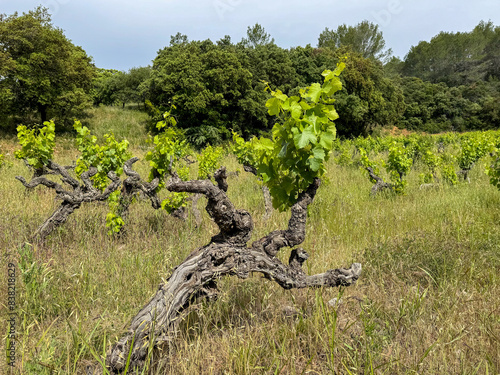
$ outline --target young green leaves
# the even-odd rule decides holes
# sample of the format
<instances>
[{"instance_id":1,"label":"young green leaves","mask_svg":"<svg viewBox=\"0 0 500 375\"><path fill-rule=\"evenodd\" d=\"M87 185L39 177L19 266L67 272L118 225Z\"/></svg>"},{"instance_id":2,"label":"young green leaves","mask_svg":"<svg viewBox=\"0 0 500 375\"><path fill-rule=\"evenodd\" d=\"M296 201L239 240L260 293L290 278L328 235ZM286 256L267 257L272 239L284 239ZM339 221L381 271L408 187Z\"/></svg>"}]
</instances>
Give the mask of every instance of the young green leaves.
<instances>
[{"instance_id":1,"label":"young green leaves","mask_svg":"<svg viewBox=\"0 0 500 375\"><path fill-rule=\"evenodd\" d=\"M400 145L394 144L389 150L389 154L386 168L389 173L392 180L394 184L394 189L397 194L404 195L407 184L405 177L409 172L413 164L413 160L409 157L407 149Z\"/></svg>"},{"instance_id":2,"label":"young green leaves","mask_svg":"<svg viewBox=\"0 0 500 375\"><path fill-rule=\"evenodd\" d=\"M197 157L198 163L198 179L204 179L211 178L213 174L220 166L220 161L223 155L224 151L223 147L212 147L211 145L207 145L201 152Z\"/></svg>"},{"instance_id":3,"label":"young green leaves","mask_svg":"<svg viewBox=\"0 0 500 375\"><path fill-rule=\"evenodd\" d=\"M315 83L304 89L300 90L299 96L289 97L279 90L271 92L272 98L267 101L266 106L270 115L277 116L278 120L272 130L272 139L264 138L254 138L246 144L237 136L233 137L241 159L247 159L249 165L254 166L269 189L273 200L273 206L281 211L288 209L296 202L299 193L307 189L314 179L323 175L325 171L325 162L329 159L336 133L336 129L333 121L339 117L334 107L333 95L342 88L339 76L346 64L340 62L335 70L325 70L322 74L324 78L323 84Z\"/></svg>"},{"instance_id":4,"label":"young green leaves","mask_svg":"<svg viewBox=\"0 0 500 375\"><path fill-rule=\"evenodd\" d=\"M151 168L149 178L150 181L157 177L160 180L159 189L163 188L165 184L164 178L170 172L170 168L173 168L173 164L183 157L187 156L189 153L189 149L185 140L179 138L182 134L176 127L176 119L171 114L171 110L164 113L164 121L158 122L156 128L162 132L156 136L151 140L155 147L145 155L145 159L148 160Z\"/></svg>"},{"instance_id":5,"label":"young green leaves","mask_svg":"<svg viewBox=\"0 0 500 375\"><path fill-rule=\"evenodd\" d=\"M52 158L55 146L55 125L53 121L44 122L44 123L42 128L37 128L29 129L23 125L17 126L18 137L21 149L15 152L15 157L19 159L24 159L35 169L40 169Z\"/></svg>"},{"instance_id":6,"label":"young green leaves","mask_svg":"<svg viewBox=\"0 0 500 375\"><path fill-rule=\"evenodd\" d=\"M91 178L95 187L102 190L106 187L108 182L107 175L110 171L114 171L119 177L123 172L123 164L132 156L128 150L129 143L126 139L120 142L116 141L113 134L108 134L104 135L104 143L102 146L97 143L97 137L91 134L90 130L76 120L73 126L77 133L75 141L78 149L82 155L77 159L75 171L78 177L91 167L97 168L98 173Z\"/></svg>"}]
</instances>

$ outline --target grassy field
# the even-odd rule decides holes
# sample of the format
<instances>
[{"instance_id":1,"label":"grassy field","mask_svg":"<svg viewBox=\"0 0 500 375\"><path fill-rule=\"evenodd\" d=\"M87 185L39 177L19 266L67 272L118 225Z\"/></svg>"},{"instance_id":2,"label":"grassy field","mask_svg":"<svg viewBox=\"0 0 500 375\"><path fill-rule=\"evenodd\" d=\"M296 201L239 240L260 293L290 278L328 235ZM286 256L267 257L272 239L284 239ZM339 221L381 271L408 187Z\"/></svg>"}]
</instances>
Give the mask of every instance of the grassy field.
<instances>
[{"instance_id":1,"label":"grassy field","mask_svg":"<svg viewBox=\"0 0 500 375\"><path fill-rule=\"evenodd\" d=\"M472 170L471 183L421 190L418 185L418 168L410 173L408 195L369 197L371 184L358 167L340 167L331 161L326 177L310 210L307 237L303 246L310 255L306 265L307 273L320 273L327 269L348 266L355 261L363 264L363 274L355 286L341 290L331 289L285 290L256 274L246 281L230 278L221 280L219 300L194 306L183 322L177 340L146 374L500 374L500 191L489 185L481 163ZM0 140L6 164L0 171L0 244L2 251L2 273L7 276L8 261L16 262L17 348L16 374L81 374L87 364L102 358L107 350L125 330L130 320L182 260L194 249L208 243L216 228L205 212L202 225L196 228L192 215L184 222L152 209L147 202L140 202L131 208L127 237L123 239L109 238L105 226L106 205L84 204L42 247L24 248L20 246L58 205L54 192L42 187L28 193L14 177L19 174L29 178L29 170L12 156L17 144L13 138ZM130 139L134 154L142 158L136 168L144 177L148 166L143 159L145 151L144 113L116 108L97 108L89 125L99 136L111 130L119 137ZM243 172L229 179L229 195L237 207L247 209L255 220L253 239L286 226L289 214L274 212L269 220L263 222L264 205L259 183L253 175ZM68 136L58 140L55 160L65 164L75 159L76 153ZM7 312L7 284L4 280L0 288L2 348L6 346ZM231 156L223 162L231 172L242 169ZM9 374L3 350L0 372ZM328 303L334 298L341 301L333 306Z\"/></svg>"}]
</instances>

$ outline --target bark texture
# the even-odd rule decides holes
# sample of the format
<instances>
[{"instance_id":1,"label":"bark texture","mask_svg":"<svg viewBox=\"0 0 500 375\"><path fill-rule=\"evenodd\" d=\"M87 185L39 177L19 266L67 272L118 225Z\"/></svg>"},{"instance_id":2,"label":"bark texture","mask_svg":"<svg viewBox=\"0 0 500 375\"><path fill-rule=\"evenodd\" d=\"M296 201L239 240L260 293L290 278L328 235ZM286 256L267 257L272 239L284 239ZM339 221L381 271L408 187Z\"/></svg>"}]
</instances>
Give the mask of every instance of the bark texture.
<instances>
[{"instance_id":1,"label":"bark texture","mask_svg":"<svg viewBox=\"0 0 500 375\"><path fill-rule=\"evenodd\" d=\"M72 167L63 167L50 160L40 173L28 183L23 176L15 176L26 188L31 189L37 186L42 185L55 190L58 198L62 200L61 204L54 212L35 232L32 237L32 241L41 242L55 229L66 221L70 214L80 207L82 203L86 202L101 201L106 200L112 192L116 190L120 186L121 182L119 178L114 172L110 172L107 177L112 181L103 192L94 187L90 178L97 173L97 169L92 167L80 176L81 182L72 177L68 171ZM44 177L45 174L58 175L62 182L67 188L60 184Z\"/></svg>"},{"instance_id":2,"label":"bark texture","mask_svg":"<svg viewBox=\"0 0 500 375\"><path fill-rule=\"evenodd\" d=\"M247 211L235 208L227 196L226 169L221 167L215 174L216 185L208 180L183 181L175 175L167 182L167 189L174 192L186 192L205 195L207 202L206 210L219 227L220 232L212 238L209 244L194 251L174 270L166 283L160 286L153 298L146 304L132 320L126 333L109 351L106 360L106 365L111 374L118 374L124 370L129 353L131 353L129 366L141 368L151 348L166 344L173 339L180 316L194 298L213 296L216 292L216 282L222 276L235 276L242 279L248 278L253 272L259 272L285 289L327 286L331 287L352 285L361 274L361 264L355 263L348 269L336 269L310 276L303 271L302 265L309 256L301 247L292 249L288 264L283 263L274 256L282 247L295 247L304 241L308 205L312 202L319 186L319 179L314 182L306 192L302 193L293 207L287 229L275 231L247 246L253 229L253 220Z\"/></svg>"},{"instance_id":3,"label":"bark texture","mask_svg":"<svg viewBox=\"0 0 500 375\"><path fill-rule=\"evenodd\" d=\"M365 167L369 174L369 176L377 182L372 186L370 194L374 196L380 191L387 190L385 189L391 190L393 189L393 185L384 181L382 178L375 174L375 173L371 167Z\"/></svg>"}]
</instances>

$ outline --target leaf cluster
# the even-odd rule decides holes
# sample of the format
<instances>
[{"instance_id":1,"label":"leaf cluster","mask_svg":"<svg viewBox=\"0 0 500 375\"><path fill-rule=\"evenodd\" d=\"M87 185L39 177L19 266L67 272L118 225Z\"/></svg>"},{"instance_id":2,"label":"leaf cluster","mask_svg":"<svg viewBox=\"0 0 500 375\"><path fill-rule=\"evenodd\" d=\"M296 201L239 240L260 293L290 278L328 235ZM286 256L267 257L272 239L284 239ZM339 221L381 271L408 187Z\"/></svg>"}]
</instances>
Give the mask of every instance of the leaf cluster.
<instances>
[{"instance_id":1,"label":"leaf cluster","mask_svg":"<svg viewBox=\"0 0 500 375\"><path fill-rule=\"evenodd\" d=\"M404 194L404 190L407 184L407 182L404 178L409 172L413 164L413 159L409 157L408 150L394 143L394 146L390 148L387 163L386 169L390 174L391 179L394 184L394 190L399 194Z\"/></svg>"},{"instance_id":2,"label":"leaf cluster","mask_svg":"<svg viewBox=\"0 0 500 375\"><path fill-rule=\"evenodd\" d=\"M37 127L29 128L23 125L19 125L17 128L17 136L22 149L15 152L15 157L19 159L23 159L27 161L29 165L36 169L41 169L53 156L55 145L55 125L53 121L44 122L43 127Z\"/></svg>"},{"instance_id":3,"label":"leaf cluster","mask_svg":"<svg viewBox=\"0 0 500 375\"><path fill-rule=\"evenodd\" d=\"M197 157L198 163L198 179L203 179L212 178L213 173L220 167L220 161L224 154L224 149L221 147L212 147L211 145L207 145Z\"/></svg>"},{"instance_id":4,"label":"leaf cluster","mask_svg":"<svg viewBox=\"0 0 500 375\"><path fill-rule=\"evenodd\" d=\"M376 176L380 175L380 171L377 165L374 161L370 160L365 149L359 146L358 151L360 155L360 162L362 166L366 171L366 168L371 168ZM374 184L378 182L368 174L370 181Z\"/></svg>"},{"instance_id":5,"label":"leaf cluster","mask_svg":"<svg viewBox=\"0 0 500 375\"><path fill-rule=\"evenodd\" d=\"M121 229L125 224L124 220L118 213L120 206L120 192L118 189L109 195L108 202L109 211L106 216L106 226L108 229L108 235L113 235L111 234L119 233Z\"/></svg>"},{"instance_id":6,"label":"leaf cluster","mask_svg":"<svg viewBox=\"0 0 500 375\"><path fill-rule=\"evenodd\" d=\"M186 141L183 137L183 133L176 127L177 122L170 112L176 107L172 107L172 109L164 113L164 120L157 123L157 129L161 132L150 139L154 146L146 155L145 158L149 162L150 166L149 181L159 177L160 183L157 189L162 189L165 185L165 176L171 172L176 162L190 154L190 151Z\"/></svg>"},{"instance_id":7,"label":"leaf cluster","mask_svg":"<svg viewBox=\"0 0 500 375\"><path fill-rule=\"evenodd\" d=\"M128 150L129 143L126 139L119 142L115 139L113 134L104 134L104 145L99 145L97 141L97 137L91 134L90 130L78 121L75 121L74 128L77 133L75 141L77 147L81 154L76 163L75 173L79 176L91 167L95 167L98 172L91 178L95 187L102 190L107 186L107 174L113 170L119 177L123 172L123 163L132 156Z\"/></svg>"},{"instance_id":8,"label":"leaf cluster","mask_svg":"<svg viewBox=\"0 0 500 375\"><path fill-rule=\"evenodd\" d=\"M236 148L240 150L239 160L246 158L250 164L256 168L258 174L269 188L272 198L274 207L282 211L286 210L296 202L299 193L307 189L314 179L323 175L325 171L325 162L329 159L336 133L334 121L339 117L335 109L333 95L343 88L339 76L345 67L345 63L339 63L334 71L326 70L322 73L324 80L323 84L315 83L301 90L298 96L288 96L279 90L271 91L272 98L267 101L266 106L270 115L279 118L272 130L272 139L255 137L245 144L235 135Z\"/></svg>"}]
</instances>

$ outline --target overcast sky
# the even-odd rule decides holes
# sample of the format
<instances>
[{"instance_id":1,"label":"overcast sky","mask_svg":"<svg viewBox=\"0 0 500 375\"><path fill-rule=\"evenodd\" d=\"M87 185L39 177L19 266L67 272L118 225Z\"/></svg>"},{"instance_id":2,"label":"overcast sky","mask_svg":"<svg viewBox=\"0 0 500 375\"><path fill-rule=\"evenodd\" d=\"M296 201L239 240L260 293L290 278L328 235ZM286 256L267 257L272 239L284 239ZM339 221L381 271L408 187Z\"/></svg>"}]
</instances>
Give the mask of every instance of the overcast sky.
<instances>
[{"instance_id":1,"label":"overcast sky","mask_svg":"<svg viewBox=\"0 0 500 375\"><path fill-rule=\"evenodd\" d=\"M332 0L185 0L41 0L36 1L22 0L0 0L0 13L11 14L16 11L22 13L41 5L48 7L52 17L54 25L64 30L65 34L75 44L83 47L98 67L125 70L135 67L150 65L159 49L169 45L170 36L180 32L187 35L190 40L210 39L215 42L226 35L231 36L233 42L238 42L246 35L247 27L260 23L274 39L277 45L286 48L310 44L316 47L319 35L325 28L336 29L339 24L355 25L364 20L379 24L388 48L392 48L394 55L404 58L410 47L423 40L429 40L441 31L455 32L472 30L481 20L490 21L500 27L500 0Z\"/></svg>"}]
</instances>

